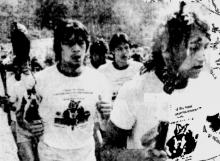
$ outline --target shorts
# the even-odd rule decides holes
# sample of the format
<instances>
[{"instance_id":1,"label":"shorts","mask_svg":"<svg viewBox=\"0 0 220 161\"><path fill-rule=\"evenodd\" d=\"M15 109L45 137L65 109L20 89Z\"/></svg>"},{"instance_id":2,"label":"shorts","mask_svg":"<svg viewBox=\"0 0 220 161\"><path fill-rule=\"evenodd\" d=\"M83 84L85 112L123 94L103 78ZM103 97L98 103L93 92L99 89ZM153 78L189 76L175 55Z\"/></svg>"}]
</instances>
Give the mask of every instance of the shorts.
<instances>
[{"instance_id":1,"label":"shorts","mask_svg":"<svg viewBox=\"0 0 220 161\"><path fill-rule=\"evenodd\" d=\"M31 140L33 137L33 135L28 131L22 128L17 124L16 125L16 137L17 143L30 142L31 142Z\"/></svg>"},{"instance_id":2,"label":"shorts","mask_svg":"<svg viewBox=\"0 0 220 161\"><path fill-rule=\"evenodd\" d=\"M40 141L38 145L38 149L39 157L40 161L96 161L94 149L91 149L92 151L85 152L80 150L81 149L67 149L69 150L64 149L60 149L52 147L49 146L41 141Z\"/></svg>"},{"instance_id":3,"label":"shorts","mask_svg":"<svg viewBox=\"0 0 220 161\"><path fill-rule=\"evenodd\" d=\"M13 121L12 119L11 126L11 130L15 141L17 144L17 137L16 132L17 134L16 129L16 121Z\"/></svg>"}]
</instances>

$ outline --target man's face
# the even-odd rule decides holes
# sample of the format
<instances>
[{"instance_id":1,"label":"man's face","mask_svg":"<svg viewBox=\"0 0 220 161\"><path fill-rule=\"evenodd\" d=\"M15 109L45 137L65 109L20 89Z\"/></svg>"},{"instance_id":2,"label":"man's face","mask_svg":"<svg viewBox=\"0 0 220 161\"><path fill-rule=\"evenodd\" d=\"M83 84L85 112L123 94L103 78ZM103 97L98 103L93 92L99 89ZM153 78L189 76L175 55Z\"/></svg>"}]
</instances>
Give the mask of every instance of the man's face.
<instances>
[{"instance_id":1,"label":"man's face","mask_svg":"<svg viewBox=\"0 0 220 161\"><path fill-rule=\"evenodd\" d=\"M106 63L105 62L105 55L100 55L96 53L95 53L91 56L91 60L94 64L99 65Z\"/></svg>"},{"instance_id":2,"label":"man's face","mask_svg":"<svg viewBox=\"0 0 220 161\"><path fill-rule=\"evenodd\" d=\"M197 78L199 75L204 65L205 61L205 50L208 46L209 40L205 36L200 33L196 32L198 33L194 33L189 40L188 44L188 48L185 50L186 54L186 58L185 59L180 66L178 70L184 77L189 78Z\"/></svg>"},{"instance_id":3,"label":"man's face","mask_svg":"<svg viewBox=\"0 0 220 161\"><path fill-rule=\"evenodd\" d=\"M105 59L105 55L100 55L95 53L95 54L92 55L92 60L95 62L99 63L103 63L103 62Z\"/></svg>"},{"instance_id":4,"label":"man's face","mask_svg":"<svg viewBox=\"0 0 220 161\"><path fill-rule=\"evenodd\" d=\"M130 48L128 43L122 43L116 47L114 51L115 61L119 66L126 66L128 63L128 61L130 57Z\"/></svg>"},{"instance_id":5,"label":"man's face","mask_svg":"<svg viewBox=\"0 0 220 161\"><path fill-rule=\"evenodd\" d=\"M62 63L74 69L75 69L83 65L83 61L86 53L86 42L81 38L80 38L71 46L65 44L61 44L62 51L61 58L61 63Z\"/></svg>"}]
</instances>

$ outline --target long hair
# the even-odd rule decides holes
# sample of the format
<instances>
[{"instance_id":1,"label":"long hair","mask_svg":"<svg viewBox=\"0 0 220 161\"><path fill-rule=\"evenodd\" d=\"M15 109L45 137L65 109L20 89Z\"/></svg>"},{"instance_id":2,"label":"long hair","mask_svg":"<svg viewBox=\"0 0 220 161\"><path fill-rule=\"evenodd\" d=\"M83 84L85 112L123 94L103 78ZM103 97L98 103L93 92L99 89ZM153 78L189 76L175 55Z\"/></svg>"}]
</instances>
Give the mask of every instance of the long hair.
<instances>
[{"instance_id":1,"label":"long hair","mask_svg":"<svg viewBox=\"0 0 220 161\"><path fill-rule=\"evenodd\" d=\"M151 57L148 61L144 62L144 66L141 69L140 73L142 74L146 72L153 71L157 74L164 75L160 77L164 84L171 86L174 84L179 84L175 81L180 81L178 77L180 77L178 70L179 67L187 55L179 53L181 52L179 51L186 50L188 46L188 42L192 33L198 31L206 36L210 41L209 26L206 22L201 20L195 12L184 13L184 8L186 3L181 1L179 11L174 13L173 17L168 19L165 24L161 24L158 28L153 39L153 43L152 48ZM171 93L175 87L169 87L169 91L165 92ZM184 46L184 49L179 47Z\"/></svg>"},{"instance_id":2,"label":"long hair","mask_svg":"<svg viewBox=\"0 0 220 161\"><path fill-rule=\"evenodd\" d=\"M30 39L28 33L28 32L25 26L16 22L14 22L11 24L11 28L10 32L11 36L11 40L13 51L14 56L15 54L14 64L20 66L30 60L29 54L30 50Z\"/></svg>"},{"instance_id":3,"label":"long hair","mask_svg":"<svg viewBox=\"0 0 220 161\"><path fill-rule=\"evenodd\" d=\"M30 55L29 57L30 49L30 38L28 34L28 32L25 26L19 23L15 22L14 21L11 25L10 34L11 32L11 40L13 51L13 53L15 57L13 61L13 66L12 68L15 75L15 79L18 80L22 79L21 78L22 69L27 68L28 68L28 64L30 60Z\"/></svg>"},{"instance_id":4,"label":"long hair","mask_svg":"<svg viewBox=\"0 0 220 161\"><path fill-rule=\"evenodd\" d=\"M154 69L158 67L156 66L171 65L175 67L173 68L178 68L178 67L182 61L183 60L182 55L179 55L179 48L182 43L186 46L184 47L187 48L188 43L191 33L195 32L197 30L202 33L210 40L209 27L209 25L204 21L200 20L198 16L195 12L191 12L187 14L185 13L184 12L184 8L186 4L185 2L181 2L180 5L179 11L174 13L173 17L167 20L165 24L161 24L156 31L153 40L152 51L151 56L152 54L152 59L144 63L145 68L148 68L144 70L147 71L156 70ZM164 55L166 58L166 60L164 60ZM192 21L194 22L189 22ZM167 61L169 62L164 62Z\"/></svg>"}]
</instances>

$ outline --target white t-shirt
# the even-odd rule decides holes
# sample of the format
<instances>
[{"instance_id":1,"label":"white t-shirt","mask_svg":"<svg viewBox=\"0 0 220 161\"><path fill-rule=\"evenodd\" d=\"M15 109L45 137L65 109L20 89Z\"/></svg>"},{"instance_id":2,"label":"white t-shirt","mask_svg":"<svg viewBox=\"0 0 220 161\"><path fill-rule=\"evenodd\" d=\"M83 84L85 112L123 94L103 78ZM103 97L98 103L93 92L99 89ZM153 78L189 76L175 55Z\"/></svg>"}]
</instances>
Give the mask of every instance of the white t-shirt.
<instances>
[{"instance_id":1,"label":"white t-shirt","mask_svg":"<svg viewBox=\"0 0 220 161\"><path fill-rule=\"evenodd\" d=\"M113 96L117 95L118 91L122 85L126 82L130 80L136 75L138 74L142 65L143 64L135 61L130 60L128 68L121 70L116 69L113 65L112 63L107 63L99 67L98 70L105 75L110 82L112 86L112 90Z\"/></svg>"},{"instance_id":2,"label":"white t-shirt","mask_svg":"<svg viewBox=\"0 0 220 161\"><path fill-rule=\"evenodd\" d=\"M32 75L31 74L29 75L21 74L21 78L18 82L15 78L14 74L9 77L8 76L7 82L7 86L8 94L10 97L10 101L13 103L16 108L18 108L18 104L20 104L20 103L16 101L20 101L19 96L19 94L21 94L20 96L22 96L26 91L28 89L34 85L35 81ZM11 119L14 121L16 121L16 117L15 112L17 111L11 111Z\"/></svg>"},{"instance_id":3,"label":"white t-shirt","mask_svg":"<svg viewBox=\"0 0 220 161\"><path fill-rule=\"evenodd\" d=\"M138 77L124 85L120 90L117 98L110 118L113 123L120 128L129 130L129 128L133 130L132 136L128 138L127 144L129 149L138 149L143 148L141 144L141 137L151 129L156 127L160 121L169 121L169 126L166 143L167 154L169 155L170 160L190 160L195 161L210 158L220 154L220 145L211 141L203 134L203 127L206 121L206 111L213 111L209 108L213 107L213 102L210 98L213 92L209 92L212 88L211 78L209 79L201 74L201 77L197 79L190 79L186 88L179 90L175 90L170 96L163 91L163 85L152 71L149 73ZM217 149L212 149L213 145ZM210 147L206 147L207 143ZM203 150L205 146L206 151Z\"/></svg>"},{"instance_id":4,"label":"white t-shirt","mask_svg":"<svg viewBox=\"0 0 220 161\"><path fill-rule=\"evenodd\" d=\"M91 63L90 59L86 65L87 66L93 69L96 69ZM108 59L106 59L106 63L99 66L100 67L109 63L112 63L112 61Z\"/></svg>"},{"instance_id":5,"label":"white t-shirt","mask_svg":"<svg viewBox=\"0 0 220 161\"><path fill-rule=\"evenodd\" d=\"M96 70L86 67L84 69L81 75L76 77L68 77L60 73L55 65L54 65L36 74L36 78L37 82L36 87L37 93L43 97L42 101L39 108L39 113L43 120L45 125L44 130L44 134L41 139L41 141L51 147L59 149L68 150L76 150L78 154L75 159L73 157L72 160L81 161L85 159L85 156L79 156L86 153L90 156L94 156L94 150L95 146L93 136L93 127L95 118L96 108L96 103L100 100L111 102L111 94L108 82L104 76ZM75 118L71 120L66 119L67 115ZM68 107L72 109L72 113L68 113L67 111ZM95 157L93 158L89 160L93 160Z\"/></svg>"},{"instance_id":6,"label":"white t-shirt","mask_svg":"<svg viewBox=\"0 0 220 161\"><path fill-rule=\"evenodd\" d=\"M22 98L23 96L26 100L27 101L31 101L28 98L27 90L32 88L34 86L35 82L35 78L30 74L31 75L26 75L22 74L21 76L21 80L18 81L14 79L14 75L10 80L10 82L14 82L14 83L10 85L11 90L8 91L12 91L10 93L10 100L13 104L14 107L16 107L16 111L11 111L11 117L13 121L16 121L16 132L17 142L19 143L26 142L30 141L31 137L33 136L28 130L21 128L17 122L16 117L16 112L21 109ZM25 110L24 116L26 112L28 107L29 107L27 102L24 110Z\"/></svg>"},{"instance_id":7,"label":"white t-shirt","mask_svg":"<svg viewBox=\"0 0 220 161\"><path fill-rule=\"evenodd\" d=\"M7 114L0 108L0 160L17 161L19 160L17 156L17 148L13 137L12 134L11 130L8 124ZM4 90L1 78L0 79L0 95L3 96L4 96Z\"/></svg>"}]
</instances>

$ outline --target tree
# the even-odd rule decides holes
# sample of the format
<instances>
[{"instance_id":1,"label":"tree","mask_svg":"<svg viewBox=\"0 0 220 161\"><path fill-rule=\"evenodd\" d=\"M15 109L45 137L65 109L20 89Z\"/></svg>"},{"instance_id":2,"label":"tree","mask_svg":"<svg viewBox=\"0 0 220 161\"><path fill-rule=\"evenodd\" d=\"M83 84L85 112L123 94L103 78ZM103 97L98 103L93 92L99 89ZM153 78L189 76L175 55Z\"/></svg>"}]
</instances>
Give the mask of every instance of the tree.
<instances>
[{"instance_id":1,"label":"tree","mask_svg":"<svg viewBox=\"0 0 220 161\"><path fill-rule=\"evenodd\" d=\"M8 42L9 32L9 27L14 18L14 7L11 5L7 3L2 3L0 6L0 22L1 20L0 27L0 42L4 43L7 42Z\"/></svg>"},{"instance_id":2,"label":"tree","mask_svg":"<svg viewBox=\"0 0 220 161\"><path fill-rule=\"evenodd\" d=\"M40 25L41 29L45 27L49 29L54 29L55 25L56 25L60 18L62 18L66 17L68 9L66 5L61 2L63 1L57 0L44 0L46 1L41 1L41 3L40 7L36 10L36 14L38 18L37 20Z\"/></svg>"}]
</instances>

